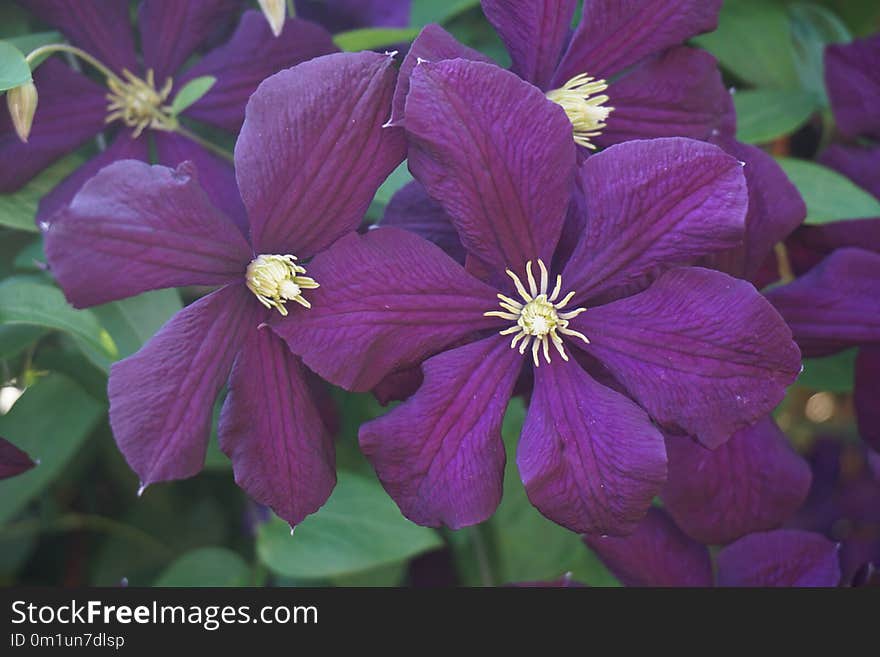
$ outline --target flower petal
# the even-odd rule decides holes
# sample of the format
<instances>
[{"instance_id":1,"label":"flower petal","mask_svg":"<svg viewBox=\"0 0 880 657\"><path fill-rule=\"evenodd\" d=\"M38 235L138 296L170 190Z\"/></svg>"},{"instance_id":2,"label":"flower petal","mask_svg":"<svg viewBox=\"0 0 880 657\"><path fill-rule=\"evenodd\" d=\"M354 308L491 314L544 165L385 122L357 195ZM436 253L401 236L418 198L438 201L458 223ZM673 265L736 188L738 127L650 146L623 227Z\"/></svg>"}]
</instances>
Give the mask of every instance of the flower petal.
<instances>
[{"instance_id":1,"label":"flower petal","mask_svg":"<svg viewBox=\"0 0 880 657\"><path fill-rule=\"evenodd\" d=\"M819 158L820 162L848 177L855 183L880 199L880 146L869 146L841 144L831 144L822 154Z\"/></svg>"},{"instance_id":2,"label":"flower petal","mask_svg":"<svg viewBox=\"0 0 880 657\"><path fill-rule=\"evenodd\" d=\"M494 27L505 44L512 60L512 70L525 80L545 90L550 82L568 39L573 15L577 4L576 0L482 0L483 12Z\"/></svg>"},{"instance_id":3,"label":"flower petal","mask_svg":"<svg viewBox=\"0 0 880 657\"><path fill-rule=\"evenodd\" d=\"M270 331L254 327L250 331L235 361L229 381L229 389L219 421L218 436L220 447L232 460L236 481L254 500L271 508L279 516L294 526L323 505L335 485L335 457L333 439L325 427L306 380L306 372L299 359L290 353L283 342Z\"/></svg>"},{"instance_id":4,"label":"flower petal","mask_svg":"<svg viewBox=\"0 0 880 657\"><path fill-rule=\"evenodd\" d=\"M502 336L493 336L434 356L423 363L424 383L414 396L382 417L362 425L359 434L361 449L374 467L383 485L406 517L419 524L429 526L443 525L455 529L485 521L495 510L501 498L505 455L501 434L502 419L524 358Z\"/></svg>"},{"instance_id":5,"label":"flower petal","mask_svg":"<svg viewBox=\"0 0 880 657\"><path fill-rule=\"evenodd\" d=\"M562 274L565 286L576 291L574 303L599 296L603 297L636 287L643 287L660 272L673 266L690 263L705 254L738 245L742 240L748 200L745 180L740 163L714 145L681 138L668 138L621 143L589 158L580 168L579 179L587 219L585 229Z\"/></svg>"},{"instance_id":6,"label":"flower petal","mask_svg":"<svg viewBox=\"0 0 880 657\"><path fill-rule=\"evenodd\" d=\"M880 253L880 218L870 218L838 221L820 225L803 225L785 242L793 272L798 276L805 273L817 265L835 250L847 247L858 248Z\"/></svg>"},{"instance_id":7,"label":"flower petal","mask_svg":"<svg viewBox=\"0 0 880 657\"><path fill-rule=\"evenodd\" d=\"M5 439L0 436L0 480L6 479L17 475L27 471L36 466L36 463L31 459L29 455Z\"/></svg>"},{"instance_id":8,"label":"flower petal","mask_svg":"<svg viewBox=\"0 0 880 657\"><path fill-rule=\"evenodd\" d=\"M296 16L321 23L334 32L372 27L406 27L409 23L411 0L295 0Z\"/></svg>"},{"instance_id":9,"label":"flower petal","mask_svg":"<svg viewBox=\"0 0 880 657\"><path fill-rule=\"evenodd\" d=\"M880 58L880 34L868 38L860 39L848 44L832 44L825 49L825 78L832 109L837 126L843 134L852 137L864 135L880 138L880 118L877 111L877 100L880 96L880 68L876 65Z\"/></svg>"},{"instance_id":10,"label":"flower petal","mask_svg":"<svg viewBox=\"0 0 880 657\"><path fill-rule=\"evenodd\" d=\"M792 340L790 330L768 302L748 283L708 269L683 268L664 273L643 293L592 309L572 320L572 327L586 335L592 343L582 348L600 360L654 418L663 426L681 428L712 449L725 442L732 434L765 416L783 399L786 386L793 382L801 367L799 352Z\"/></svg>"},{"instance_id":11,"label":"flower petal","mask_svg":"<svg viewBox=\"0 0 880 657\"><path fill-rule=\"evenodd\" d=\"M838 554L839 547L821 535L801 530L777 530L768 532L751 534L724 548L717 554L718 586L739 587L833 587L839 584L841 576Z\"/></svg>"},{"instance_id":12,"label":"flower petal","mask_svg":"<svg viewBox=\"0 0 880 657\"><path fill-rule=\"evenodd\" d=\"M632 534L623 537L595 536L585 535L584 541L623 584L630 587L709 587L713 584L712 566L707 548L683 533L663 510L655 507L650 509L647 515Z\"/></svg>"},{"instance_id":13,"label":"flower petal","mask_svg":"<svg viewBox=\"0 0 880 657\"><path fill-rule=\"evenodd\" d=\"M292 309L287 319L273 318L273 327L310 368L328 381L350 390L368 391L390 373L419 363L425 358L472 333L498 325L499 320L482 316L484 312L497 308L496 292L468 274L437 247L415 235L392 227L370 230L366 235L350 234L316 257L308 267L308 272L321 286L307 292L312 308Z\"/></svg>"},{"instance_id":14,"label":"flower petal","mask_svg":"<svg viewBox=\"0 0 880 657\"><path fill-rule=\"evenodd\" d=\"M675 521L688 535L705 544L725 544L752 532L778 528L796 511L805 500L810 488L811 472L805 460L793 451L785 436L771 417L735 433L726 443L710 451L687 436L668 436L666 443L669 460L669 479L662 496L666 508Z\"/></svg>"},{"instance_id":15,"label":"flower petal","mask_svg":"<svg viewBox=\"0 0 880 657\"><path fill-rule=\"evenodd\" d=\"M860 348L856 361L854 401L858 423L859 433L863 440L875 450L880 451L880 346L873 345Z\"/></svg>"},{"instance_id":16,"label":"flower petal","mask_svg":"<svg viewBox=\"0 0 880 657\"><path fill-rule=\"evenodd\" d=\"M880 255L857 248L845 248L836 250L808 273L789 284L768 290L765 295L782 315L791 328L798 344L806 356L812 357L826 355L856 345L880 341Z\"/></svg>"},{"instance_id":17,"label":"flower petal","mask_svg":"<svg viewBox=\"0 0 880 657\"><path fill-rule=\"evenodd\" d=\"M119 448L144 485L192 476L201 470L208 441L215 399L229 375L234 359L248 332L258 324L263 313L253 296L243 285L228 285L214 292L180 311L135 354L112 365L108 385L110 423Z\"/></svg>"},{"instance_id":18,"label":"flower petal","mask_svg":"<svg viewBox=\"0 0 880 657\"><path fill-rule=\"evenodd\" d=\"M534 369L535 384L517 452L517 464L530 501L548 518L578 533L622 535L632 532L644 516L666 479L666 454L662 436L645 412L624 396L598 383L574 361L565 362L554 354L550 362Z\"/></svg>"},{"instance_id":19,"label":"flower petal","mask_svg":"<svg viewBox=\"0 0 880 657\"><path fill-rule=\"evenodd\" d=\"M195 78L203 76L214 76L217 81L206 94L184 112L185 116L235 132L239 130L245 117L245 109L249 98L265 78L277 72L313 58L338 51L330 34L319 26L305 21L293 19L286 21L283 32L277 37L273 36L268 22L258 11L247 11L242 17L237 29L228 42L210 52L183 75L177 84L178 88Z\"/></svg>"},{"instance_id":20,"label":"flower petal","mask_svg":"<svg viewBox=\"0 0 880 657\"><path fill-rule=\"evenodd\" d=\"M77 307L90 306L135 295L148 290L186 285L218 285L244 277L244 270L252 255L249 245L227 218L214 208L198 184L193 166L186 162L175 170L131 160L112 163L86 184L68 207L56 214L46 230L46 253L52 271L71 303Z\"/></svg>"},{"instance_id":21,"label":"flower petal","mask_svg":"<svg viewBox=\"0 0 880 657\"><path fill-rule=\"evenodd\" d=\"M257 252L290 253L302 258L312 256L358 226L379 185L404 158L405 145L402 130L382 128L388 116L395 75L392 57L369 52L336 54L321 57L275 75L263 82L248 103L247 116L235 149L236 174L251 223L252 241Z\"/></svg>"},{"instance_id":22,"label":"flower petal","mask_svg":"<svg viewBox=\"0 0 880 657\"><path fill-rule=\"evenodd\" d=\"M549 263L560 234L572 192L575 160L575 145L571 135L571 125L561 108L547 100L538 89L494 65L459 60L420 64L413 73L406 109L406 128L410 137L409 168L433 198L439 201L456 226L466 249L497 269L522 272L527 261L540 257Z\"/></svg>"},{"instance_id":23,"label":"flower petal","mask_svg":"<svg viewBox=\"0 0 880 657\"><path fill-rule=\"evenodd\" d=\"M664 0L592 0L584 7L584 15L573 36L555 77L554 87L577 75L587 73L598 78L608 78L645 57L679 44L693 36L716 28L722 0L681 0L675 3Z\"/></svg>"}]
</instances>

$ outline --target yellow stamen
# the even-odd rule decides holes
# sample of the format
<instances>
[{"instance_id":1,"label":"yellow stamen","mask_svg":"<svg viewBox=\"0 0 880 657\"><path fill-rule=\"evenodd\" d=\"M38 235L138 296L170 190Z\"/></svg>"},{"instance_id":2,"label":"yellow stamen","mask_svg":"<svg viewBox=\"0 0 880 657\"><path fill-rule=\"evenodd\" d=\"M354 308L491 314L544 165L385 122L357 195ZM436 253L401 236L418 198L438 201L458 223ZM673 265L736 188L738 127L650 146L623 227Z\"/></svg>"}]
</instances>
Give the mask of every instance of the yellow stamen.
<instances>
[{"instance_id":1,"label":"yellow stamen","mask_svg":"<svg viewBox=\"0 0 880 657\"><path fill-rule=\"evenodd\" d=\"M287 316L288 311L285 305L287 301L294 301L307 308L311 307L310 302L301 295L303 290L319 288L319 284L314 279L301 275L307 273L304 267L295 263L297 257L290 255L260 255L249 263L246 272L246 285L263 305L269 309L274 308L283 316Z\"/></svg>"},{"instance_id":2,"label":"yellow stamen","mask_svg":"<svg viewBox=\"0 0 880 657\"><path fill-rule=\"evenodd\" d=\"M546 97L563 108L572 124L574 141L580 145L590 149L597 148L592 142L592 138L600 135L606 126L605 122L610 114L615 108L604 105L610 100L609 96L602 93L609 87L605 80L597 80L585 73L573 77L560 88L552 90L546 93Z\"/></svg>"},{"instance_id":3,"label":"yellow stamen","mask_svg":"<svg viewBox=\"0 0 880 657\"><path fill-rule=\"evenodd\" d=\"M106 124L120 119L126 126L134 129L134 137L138 137L147 128L168 131L177 129L177 120L171 112L170 106L163 105L170 95L173 85L172 79L168 77L161 89L156 90L153 70L149 69L145 79L140 79L127 70L123 70L124 81L118 78L108 78L107 82L110 92L107 96L109 113L105 120Z\"/></svg>"}]
</instances>

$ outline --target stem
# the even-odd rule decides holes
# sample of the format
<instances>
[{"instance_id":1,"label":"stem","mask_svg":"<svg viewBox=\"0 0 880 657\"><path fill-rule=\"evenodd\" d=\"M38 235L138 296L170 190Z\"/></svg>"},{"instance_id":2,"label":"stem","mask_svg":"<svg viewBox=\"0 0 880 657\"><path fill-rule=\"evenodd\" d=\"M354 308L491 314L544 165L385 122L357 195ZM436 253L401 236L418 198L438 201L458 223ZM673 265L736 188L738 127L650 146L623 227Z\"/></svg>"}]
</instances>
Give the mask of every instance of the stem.
<instances>
[{"instance_id":1,"label":"stem","mask_svg":"<svg viewBox=\"0 0 880 657\"><path fill-rule=\"evenodd\" d=\"M125 84L115 73L94 57L88 53L76 47L65 44L49 44L40 47L31 52L25 58L29 65L35 59L43 55L50 55L59 52L69 53L78 57L86 62L103 74L106 78L113 79L120 84Z\"/></svg>"},{"instance_id":2,"label":"stem","mask_svg":"<svg viewBox=\"0 0 880 657\"><path fill-rule=\"evenodd\" d=\"M774 249L777 259L778 272L782 283L789 283L796 279L795 278L785 243L780 242L775 245Z\"/></svg>"},{"instance_id":3,"label":"stem","mask_svg":"<svg viewBox=\"0 0 880 657\"><path fill-rule=\"evenodd\" d=\"M494 587L494 580L491 569L487 545L479 526L471 528L471 535L477 562L480 579L482 586L489 587Z\"/></svg>"},{"instance_id":4,"label":"stem","mask_svg":"<svg viewBox=\"0 0 880 657\"><path fill-rule=\"evenodd\" d=\"M208 150L230 162L234 162L234 155L218 146L206 140L180 125L175 128L176 132L194 141Z\"/></svg>"}]
</instances>

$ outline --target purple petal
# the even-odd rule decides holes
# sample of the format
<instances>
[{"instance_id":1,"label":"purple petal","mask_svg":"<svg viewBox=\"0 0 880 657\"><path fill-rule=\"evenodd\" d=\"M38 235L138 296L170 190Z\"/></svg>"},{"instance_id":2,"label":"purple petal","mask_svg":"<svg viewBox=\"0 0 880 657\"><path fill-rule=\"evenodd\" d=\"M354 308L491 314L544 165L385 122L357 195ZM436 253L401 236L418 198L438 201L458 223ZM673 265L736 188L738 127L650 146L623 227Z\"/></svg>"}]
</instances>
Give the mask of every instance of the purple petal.
<instances>
[{"instance_id":1,"label":"purple petal","mask_svg":"<svg viewBox=\"0 0 880 657\"><path fill-rule=\"evenodd\" d=\"M413 71L420 62L437 62L449 59L463 59L493 64L492 60L478 51L461 44L450 34L438 25L430 24L424 27L411 45L401 65L393 100L392 116L389 120L389 125L403 125L406 99L410 89L410 81Z\"/></svg>"},{"instance_id":2,"label":"purple petal","mask_svg":"<svg viewBox=\"0 0 880 657\"><path fill-rule=\"evenodd\" d=\"M441 206L430 198L422 185L417 181L413 181L403 187L394 195L386 208L380 224L384 226L391 226L410 231L437 245L460 264L464 264L466 253L461 243L456 230L450 219Z\"/></svg>"},{"instance_id":3,"label":"purple petal","mask_svg":"<svg viewBox=\"0 0 880 657\"><path fill-rule=\"evenodd\" d=\"M584 7L584 15L563 58L554 80L554 86L559 86L574 76L585 73L598 78L608 78L643 58L679 44L693 36L716 28L722 0L681 0L675 3L664 0L592 0Z\"/></svg>"},{"instance_id":4,"label":"purple petal","mask_svg":"<svg viewBox=\"0 0 880 657\"><path fill-rule=\"evenodd\" d=\"M128 4L117 0L92 0L85 2L81 0L16 0L23 6L32 12L43 21L58 29L75 45L95 56L104 64L118 73L125 69L137 74L140 70L136 58L129 14Z\"/></svg>"},{"instance_id":5,"label":"purple petal","mask_svg":"<svg viewBox=\"0 0 880 657\"><path fill-rule=\"evenodd\" d=\"M410 138L409 167L416 179L424 184L430 196L439 201L456 226L466 249L499 270L523 271L526 262L538 257L549 263L562 228L573 187L575 147L571 134L571 124L560 107L547 100L538 89L497 66L458 59L436 63L423 63L414 70L406 106L406 127Z\"/></svg>"},{"instance_id":6,"label":"purple petal","mask_svg":"<svg viewBox=\"0 0 880 657\"><path fill-rule=\"evenodd\" d=\"M820 162L848 177L855 183L880 199L880 146L867 147L860 145L832 144L822 154L819 158Z\"/></svg>"},{"instance_id":7,"label":"purple petal","mask_svg":"<svg viewBox=\"0 0 880 657\"><path fill-rule=\"evenodd\" d=\"M138 474L143 485L192 476L202 468L209 435L215 398L226 381L237 353L250 330L254 329L265 314L245 285L228 285L197 301L179 312L135 354L112 365L108 385L110 423L118 445L132 469Z\"/></svg>"},{"instance_id":8,"label":"purple petal","mask_svg":"<svg viewBox=\"0 0 880 657\"><path fill-rule=\"evenodd\" d=\"M6 479L17 475L27 471L36 466L36 464L27 453L23 451L4 438L0 437L0 480Z\"/></svg>"},{"instance_id":9,"label":"purple petal","mask_svg":"<svg viewBox=\"0 0 880 657\"><path fill-rule=\"evenodd\" d=\"M880 96L880 34L868 38L857 40L851 43L829 45L825 52L825 78L833 113L838 127L843 134L852 137L863 135L880 137L880 116L877 111L877 100Z\"/></svg>"},{"instance_id":10,"label":"purple petal","mask_svg":"<svg viewBox=\"0 0 880 657\"><path fill-rule=\"evenodd\" d=\"M685 47L678 47L669 50L645 62L618 80L612 82L607 92L611 100L606 104L615 107L607 121L607 128L595 140L598 145L605 146L634 139L676 136L705 140L724 131L732 131L733 100L723 82L714 57L705 52Z\"/></svg>"},{"instance_id":11,"label":"purple petal","mask_svg":"<svg viewBox=\"0 0 880 657\"><path fill-rule=\"evenodd\" d=\"M798 530L777 530L769 532L751 534L724 548L717 554L718 586L739 587L834 587L839 584L841 576L838 554L838 546L819 534Z\"/></svg>"},{"instance_id":12,"label":"purple petal","mask_svg":"<svg viewBox=\"0 0 880 657\"><path fill-rule=\"evenodd\" d=\"M126 159L110 165L87 183L69 206L55 215L46 232L46 253L52 272L75 307L85 307L135 295L148 290L186 285L217 285L244 278L245 267L253 255L246 241L229 220L214 208L198 184L192 164L186 163L174 170Z\"/></svg>"},{"instance_id":13,"label":"purple petal","mask_svg":"<svg viewBox=\"0 0 880 657\"><path fill-rule=\"evenodd\" d=\"M873 345L860 348L856 363L854 401L858 423L859 433L864 441L874 449L880 451L880 346Z\"/></svg>"},{"instance_id":14,"label":"purple petal","mask_svg":"<svg viewBox=\"0 0 880 657\"><path fill-rule=\"evenodd\" d=\"M786 245L793 272L797 275L805 273L817 265L828 255L838 248L853 247L880 253L880 218L838 221L820 225L803 225L786 241Z\"/></svg>"},{"instance_id":15,"label":"purple petal","mask_svg":"<svg viewBox=\"0 0 880 657\"><path fill-rule=\"evenodd\" d=\"M547 517L573 531L580 533L623 535L633 531L662 487L666 477L666 454L662 435L652 424L647 414L626 397L598 383L576 363L556 357L534 370L535 384L517 452L517 464L530 501Z\"/></svg>"},{"instance_id":16,"label":"purple petal","mask_svg":"<svg viewBox=\"0 0 880 657\"><path fill-rule=\"evenodd\" d=\"M0 193L14 192L39 172L104 129L107 103L104 89L59 60L50 58L33 73L40 97L28 143L22 143L16 134L9 114L5 107L0 112Z\"/></svg>"},{"instance_id":17,"label":"purple petal","mask_svg":"<svg viewBox=\"0 0 880 657\"><path fill-rule=\"evenodd\" d=\"M335 458L333 441L322 420L306 380L306 372L301 363L271 331L252 328L235 361L229 381L229 391L223 406L218 427L219 446L232 460L236 482L256 501L272 508L275 513L294 526L323 505L335 485Z\"/></svg>"},{"instance_id":18,"label":"purple petal","mask_svg":"<svg viewBox=\"0 0 880 657\"><path fill-rule=\"evenodd\" d=\"M295 0L296 16L318 22L334 32L371 27L406 27L409 23L411 0Z\"/></svg>"},{"instance_id":19,"label":"purple petal","mask_svg":"<svg viewBox=\"0 0 880 657\"><path fill-rule=\"evenodd\" d=\"M734 246L741 243L748 200L745 180L740 163L714 145L680 138L628 142L614 146L586 160L579 170L579 185L584 196L585 229L562 274L565 287L576 291L575 302L645 285L660 272L675 265L688 264L705 254Z\"/></svg>"},{"instance_id":20,"label":"purple petal","mask_svg":"<svg viewBox=\"0 0 880 657\"><path fill-rule=\"evenodd\" d=\"M228 42L209 53L182 76L178 83L178 88L195 78L210 75L218 80L206 95L184 111L184 115L234 132L238 131L245 117L245 108L251 95L265 78L277 72L313 58L338 51L330 34L319 26L302 20L288 20L281 35L275 38L267 21L258 11L248 11L243 15L236 31ZM295 94L290 102L299 100ZM292 89L297 95L303 90ZM351 92L357 93L356 86Z\"/></svg>"},{"instance_id":21,"label":"purple petal","mask_svg":"<svg viewBox=\"0 0 880 657\"><path fill-rule=\"evenodd\" d=\"M835 251L817 266L790 284L768 290L766 296L782 315L791 328L798 344L805 355L810 357L827 355L851 346L880 341L880 254L854 248L844 248Z\"/></svg>"},{"instance_id":22,"label":"purple petal","mask_svg":"<svg viewBox=\"0 0 880 657\"><path fill-rule=\"evenodd\" d=\"M678 428L698 438L705 445L712 448L724 443L733 433L767 415L784 397L786 386L793 382L801 367L800 356L790 331L771 305L748 283L714 271L698 268L682 268L665 273L643 293L592 309L572 320L572 327L586 335L592 342L583 349L600 360L661 425Z\"/></svg>"},{"instance_id":23,"label":"purple petal","mask_svg":"<svg viewBox=\"0 0 880 657\"><path fill-rule=\"evenodd\" d=\"M167 77L173 77L178 70L199 47L221 27L233 19L243 4L238 0L201 0L197 2L182 2L178 0L142 0L138 14L145 68L154 70L156 81L161 84Z\"/></svg>"},{"instance_id":24,"label":"purple petal","mask_svg":"<svg viewBox=\"0 0 880 657\"><path fill-rule=\"evenodd\" d=\"M651 508L647 515L632 534L623 537L593 536L584 536L585 544L596 552L602 561L625 586L636 587L710 587L713 581L712 566L707 548L691 539L678 528L664 511L658 508Z\"/></svg>"},{"instance_id":25,"label":"purple petal","mask_svg":"<svg viewBox=\"0 0 880 657\"><path fill-rule=\"evenodd\" d=\"M287 253L306 258L321 251L342 236L356 229L380 184L404 157L405 143L401 129L382 128L388 117L395 76L392 57L369 52L336 54L321 57L275 75L263 82L248 104L247 117L235 148L236 172L240 190L251 220L252 242L257 252Z\"/></svg>"},{"instance_id":26,"label":"purple petal","mask_svg":"<svg viewBox=\"0 0 880 657\"><path fill-rule=\"evenodd\" d=\"M669 478L662 497L666 508L675 521L688 535L705 544L726 544L749 533L777 528L791 516L805 500L810 488L811 472L805 460L794 452L783 433L772 419L767 418L735 434L724 444L712 450L707 449L687 436L668 436L666 444L669 458Z\"/></svg>"},{"instance_id":27,"label":"purple petal","mask_svg":"<svg viewBox=\"0 0 880 657\"><path fill-rule=\"evenodd\" d=\"M288 319L274 318L273 327L310 368L328 381L350 390L368 391L390 373L420 363L423 359L477 331L497 326L497 321L482 314L498 306L495 291L468 274L437 247L415 235L395 228L387 227L369 231L366 235L350 234L316 257L308 267L308 272L321 286L308 293L311 309L292 309Z\"/></svg>"},{"instance_id":28,"label":"purple petal","mask_svg":"<svg viewBox=\"0 0 880 657\"><path fill-rule=\"evenodd\" d=\"M527 81L543 89L549 85L568 39L573 15L577 4L576 0L482 0L483 11L489 21L495 28L510 53L512 61L512 70Z\"/></svg>"}]
</instances>

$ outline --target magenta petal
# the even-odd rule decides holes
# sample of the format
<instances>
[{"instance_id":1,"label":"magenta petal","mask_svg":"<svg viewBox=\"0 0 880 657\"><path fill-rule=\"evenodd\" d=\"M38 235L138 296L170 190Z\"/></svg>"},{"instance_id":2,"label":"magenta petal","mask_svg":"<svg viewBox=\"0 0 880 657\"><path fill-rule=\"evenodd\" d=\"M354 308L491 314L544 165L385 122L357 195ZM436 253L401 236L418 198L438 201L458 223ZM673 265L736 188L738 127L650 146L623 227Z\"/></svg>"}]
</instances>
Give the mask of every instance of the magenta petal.
<instances>
[{"instance_id":1,"label":"magenta petal","mask_svg":"<svg viewBox=\"0 0 880 657\"><path fill-rule=\"evenodd\" d=\"M411 45L401 65L396 88L394 93L392 115L389 121L390 125L398 126L404 124L405 102L410 89L410 79L413 71L420 62L436 62L444 60L460 58L492 64L492 60L478 51L461 44L450 34L438 25L434 24L427 24L421 31Z\"/></svg>"},{"instance_id":2,"label":"magenta petal","mask_svg":"<svg viewBox=\"0 0 880 657\"><path fill-rule=\"evenodd\" d=\"M859 351L856 362L854 400L858 422L859 432L863 440L875 450L880 451L880 345L863 346Z\"/></svg>"},{"instance_id":3,"label":"magenta petal","mask_svg":"<svg viewBox=\"0 0 880 657\"><path fill-rule=\"evenodd\" d=\"M298 358L290 353L283 342L269 330L252 328L235 361L229 381L229 388L218 426L219 445L232 461L236 481L254 500L271 508L279 516L294 526L323 505L335 485L335 458L333 441L324 424L306 380L306 372Z\"/></svg>"},{"instance_id":4,"label":"magenta petal","mask_svg":"<svg viewBox=\"0 0 880 657\"><path fill-rule=\"evenodd\" d=\"M658 508L651 508L647 515L632 534L623 537L595 536L584 536L584 541L623 584L630 587L709 587L713 584L712 566L707 548L690 538L679 529L664 511Z\"/></svg>"},{"instance_id":5,"label":"magenta petal","mask_svg":"<svg viewBox=\"0 0 880 657\"><path fill-rule=\"evenodd\" d=\"M484 317L483 313L497 307L496 292L470 275L437 247L416 235L389 226L369 231L366 235L350 234L314 258L307 271L321 286L306 295L313 306L309 309L292 309L288 319L274 318L273 327L310 368L330 382L351 390L368 391L390 373L420 363L423 359L477 331L497 326L498 320Z\"/></svg>"},{"instance_id":6,"label":"magenta petal","mask_svg":"<svg viewBox=\"0 0 880 657\"><path fill-rule=\"evenodd\" d=\"M125 159L110 165L85 184L69 206L56 214L46 230L45 248L50 267L70 302L78 308L132 296L148 290L186 285L217 285L244 278L244 272L252 254L247 242L226 217L216 210L198 184L192 165L186 162L175 170Z\"/></svg>"},{"instance_id":7,"label":"magenta petal","mask_svg":"<svg viewBox=\"0 0 880 657\"><path fill-rule=\"evenodd\" d=\"M236 172L242 197L249 212L254 248L261 253L289 253L302 258L312 256L358 226L380 184L405 156L405 141L401 130L381 127L387 120L396 76L392 57L363 51L323 56L275 75L264 81L248 103L247 117L235 148Z\"/></svg>"},{"instance_id":8,"label":"magenta petal","mask_svg":"<svg viewBox=\"0 0 880 657\"><path fill-rule=\"evenodd\" d=\"M750 284L718 272L697 268L681 268L665 273L643 293L591 309L573 320L571 325L592 341L584 350L599 359L657 421L666 427L677 427L694 436L711 448L724 443L732 434L767 415L784 397L786 386L793 382L801 368L800 355L783 320L767 301Z\"/></svg>"},{"instance_id":9,"label":"magenta petal","mask_svg":"<svg viewBox=\"0 0 880 657\"><path fill-rule=\"evenodd\" d=\"M28 143L22 143L16 134L5 104L0 112L0 193L9 193L15 191L42 170L104 129L107 103L104 89L83 75L75 71L58 59L49 58L34 73L34 80L39 92L39 101Z\"/></svg>"},{"instance_id":10,"label":"magenta petal","mask_svg":"<svg viewBox=\"0 0 880 657\"><path fill-rule=\"evenodd\" d=\"M669 461L669 478L662 497L668 512L688 535L705 544L725 544L752 532L774 529L782 525L801 506L809 491L812 475L805 460L794 452L783 433L770 417L734 434L725 444L712 450L705 448L687 436L668 436L666 444Z\"/></svg>"},{"instance_id":11,"label":"magenta petal","mask_svg":"<svg viewBox=\"0 0 880 657\"><path fill-rule=\"evenodd\" d=\"M715 58L706 52L685 47L677 47L645 62L618 80L612 82L607 92L611 100L606 104L615 107L607 121L607 127L595 140L598 145L604 146L634 139L676 136L705 140L727 128L734 110L731 95L723 83Z\"/></svg>"},{"instance_id":12,"label":"magenta petal","mask_svg":"<svg viewBox=\"0 0 880 657\"><path fill-rule=\"evenodd\" d=\"M791 283L768 290L766 296L782 315L791 328L799 346L807 356L822 356L853 346L873 342L880 342L880 254L854 248L836 249L817 266Z\"/></svg>"},{"instance_id":13,"label":"magenta petal","mask_svg":"<svg viewBox=\"0 0 880 657\"><path fill-rule=\"evenodd\" d=\"M598 383L574 361L565 362L555 354L550 363L544 363L534 370L535 384L517 452L517 464L530 501L548 518L578 533L622 535L632 532L645 514L666 479L666 455L663 438L644 411L626 397Z\"/></svg>"},{"instance_id":14,"label":"magenta petal","mask_svg":"<svg viewBox=\"0 0 880 657\"><path fill-rule=\"evenodd\" d=\"M208 441L215 399L227 379L235 357L249 330L255 328L263 314L252 294L242 285L229 285L214 292L180 311L135 354L112 365L108 385L110 423L119 448L144 485L192 476L201 470Z\"/></svg>"},{"instance_id":15,"label":"magenta petal","mask_svg":"<svg viewBox=\"0 0 880 657\"><path fill-rule=\"evenodd\" d=\"M36 464L29 455L5 439L0 436L0 480L6 479L15 476L33 468Z\"/></svg>"},{"instance_id":16,"label":"magenta petal","mask_svg":"<svg viewBox=\"0 0 880 657\"><path fill-rule=\"evenodd\" d=\"M722 0L681 0L674 2L667 0L592 0L585 4L583 17L563 58L554 80L554 86L559 86L572 77L584 73L600 78L607 78L645 57L679 44L697 34L715 29Z\"/></svg>"},{"instance_id":17,"label":"magenta petal","mask_svg":"<svg viewBox=\"0 0 880 657\"><path fill-rule=\"evenodd\" d=\"M297 16L320 23L335 32L370 27L404 27L409 24L411 0L294 0Z\"/></svg>"},{"instance_id":18,"label":"magenta petal","mask_svg":"<svg viewBox=\"0 0 880 657\"><path fill-rule=\"evenodd\" d=\"M549 263L562 229L573 187L575 148L569 120L559 106L547 100L538 89L497 66L458 59L436 63L423 63L414 70L406 106L406 128L410 137L409 166L415 178L424 184L430 196L439 201L456 226L466 249L499 270L523 271L526 262L539 257Z\"/></svg>"},{"instance_id":19,"label":"magenta petal","mask_svg":"<svg viewBox=\"0 0 880 657\"><path fill-rule=\"evenodd\" d=\"M313 58L338 51L330 34L318 25L300 20L288 19L280 36L274 38L267 20L258 11L248 11L243 15L236 31L228 42L209 53L185 73L177 83L178 88L195 78L208 75L216 77L217 81L210 91L184 112L185 116L236 132L241 127L249 97L264 79L277 72ZM290 102L299 100L295 94ZM352 88L352 93L357 95L357 88Z\"/></svg>"},{"instance_id":20,"label":"magenta petal","mask_svg":"<svg viewBox=\"0 0 880 657\"><path fill-rule=\"evenodd\" d=\"M720 551L717 556L717 576L719 586L738 587L834 587L839 584L841 576L838 552L840 547L819 534L798 530L777 530L769 532L750 534Z\"/></svg>"},{"instance_id":21,"label":"magenta petal","mask_svg":"<svg viewBox=\"0 0 880 657\"><path fill-rule=\"evenodd\" d=\"M485 521L495 510L501 498L505 451L501 436L502 419L524 358L502 336L493 336L440 354L424 362L424 384L414 396L382 417L362 425L359 434L361 448L374 467L383 485L406 517L419 524L429 526L443 525L455 529Z\"/></svg>"},{"instance_id":22,"label":"magenta petal","mask_svg":"<svg viewBox=\"0 0 880 657\"><path fill-rule=\"evenodd\" d=\"M819 157L820 162L848 177L855 183L880 199L880 145L869 146L842 144L832 144Z\"/></svg>"},{"instance_id":23,"label":"magenta petal","mask_svg":"<svg viewBox=\"0 0 880 657\"><path fill-rule=\"evenodd\" d=\"M512 61L512 70L527 81L543 89L549 85L568 39L573 15L577 4L576 0L482 0L483 12L495 28L510 53Z\"/></svg>"},{"instance_id":24,"label":"magenta petal","mask_svg":"<svg viewBox=\"0 0 880 657\"><path fill-rule=\"evenodd\" d=\"M576 290L575 303L624 289L643 287L660 272L673 266L690 263L708 253L741 244L748 200L745 180L740 163L714 145L682 138L635 141L619 144L587 159L580 169L578 182L584 197L585 229L562 274L566 289Z\"/></svg>"},{"instance_id":25,"label":"magenta petal","mask_svg":"<svg viewBox=\"0 0 880 657\"><path fill-rule=\"evenodd\" d=\"M841 132L851 137L866 135L880 138L880 116L877 111L877 103L880 96L880 34L846 44L834 44L827 47L825 54L825 77L832 108L837 125Z\"/></svg>"}]
</instances>

